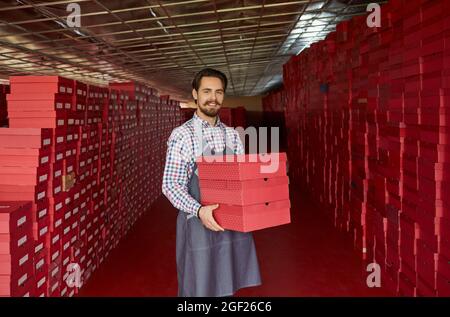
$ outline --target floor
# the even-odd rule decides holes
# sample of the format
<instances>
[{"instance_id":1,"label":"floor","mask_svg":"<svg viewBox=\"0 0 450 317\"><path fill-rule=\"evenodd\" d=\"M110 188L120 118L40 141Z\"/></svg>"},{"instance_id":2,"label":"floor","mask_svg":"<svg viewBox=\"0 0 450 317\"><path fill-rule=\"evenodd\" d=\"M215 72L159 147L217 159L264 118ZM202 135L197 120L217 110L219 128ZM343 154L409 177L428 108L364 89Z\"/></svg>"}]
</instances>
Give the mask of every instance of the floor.
<instances>
[{"instance_id":1,"label":"floor","mask_svg":"<svg viewBox=\"0 0 450 317\"><path fill-rule=\"evenodd\" d=\"M393 296L383 288L367 288L366 283L367 274L360 256L353 250L352 243L347 236L334 228L321 210L305 197L299 194L299 190L294 187L291 190L291 224L254 232L254 236L262 275L263 285L239 290L234 296L247 296L251 297L268 296L308 297L313 296ZM177 295L177 285L175 255L175 233L176 211L165 198L161 197L150 211L139 220L129 234L110 255L103 264L92 276L80 292L78 296L156 296L161 297Z\"/></svg>"}]
</instances>

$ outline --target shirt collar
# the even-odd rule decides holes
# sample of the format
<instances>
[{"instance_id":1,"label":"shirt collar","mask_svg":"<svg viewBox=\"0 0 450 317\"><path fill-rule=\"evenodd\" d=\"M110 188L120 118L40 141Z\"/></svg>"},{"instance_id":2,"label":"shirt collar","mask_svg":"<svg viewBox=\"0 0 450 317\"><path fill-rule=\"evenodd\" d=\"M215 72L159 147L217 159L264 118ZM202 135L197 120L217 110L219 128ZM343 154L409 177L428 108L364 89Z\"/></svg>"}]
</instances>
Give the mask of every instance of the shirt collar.
<instances>
[{"instance_id":1,"label":"shirt collar","mask_svg":"<svg viewBox=\"0 0 450 317\"><path fill-rule=\"evenodd\" d=\"M213 127L211 128L218 127L222 127L222 122L220 120L219 116L216 117L216 125L214 126L210 125L207 121L199 117L195 111L194 114L193 119L198 120L202 123L202 127L204 128L208 128Z\"/></svg>"}]
</instances>

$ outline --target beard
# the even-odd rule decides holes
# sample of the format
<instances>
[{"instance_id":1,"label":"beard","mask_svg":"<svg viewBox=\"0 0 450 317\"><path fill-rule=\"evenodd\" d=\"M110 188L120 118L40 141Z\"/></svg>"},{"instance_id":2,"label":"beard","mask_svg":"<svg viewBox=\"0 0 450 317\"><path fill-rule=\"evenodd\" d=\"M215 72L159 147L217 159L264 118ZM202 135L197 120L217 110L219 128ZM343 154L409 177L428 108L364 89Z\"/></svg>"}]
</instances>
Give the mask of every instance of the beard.
<instances>
[{"instance_id":1,"label":"beard","mask_svg":"<svg viewBox=\"0 0 450 317\"><path fill-rule=\"evenodd\" d=\"M216 101L216 103L215 101L216 106L208 106L209 102L206 102L202 105L199 104L198 107L201 112L205 115L209 117L216 117L222 105Z\"/></svg>"}]
</instances>

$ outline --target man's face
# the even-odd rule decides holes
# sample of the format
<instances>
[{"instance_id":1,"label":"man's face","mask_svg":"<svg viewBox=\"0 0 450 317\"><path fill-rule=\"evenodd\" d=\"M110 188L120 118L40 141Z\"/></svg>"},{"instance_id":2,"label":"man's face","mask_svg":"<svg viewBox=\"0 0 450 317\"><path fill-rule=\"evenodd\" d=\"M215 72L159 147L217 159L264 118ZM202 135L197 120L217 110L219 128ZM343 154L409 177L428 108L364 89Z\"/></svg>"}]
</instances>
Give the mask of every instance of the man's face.
<instances>
[{"instance_id":1,"label":"man's face","mask_svg":"<svg viewBox=\"0 0 450 317\"><path fill-rule=\"evenodd\" d=\"M215 117L220 109L222 105L224 97L224 91L223 87L222 82L219 78L213 77L203 77L200 84L199 90L197 91L194 89L192 93L195 100L197 100L197 104L200 111L207 116L211 117Z\"/></svg>"}]
</instances>

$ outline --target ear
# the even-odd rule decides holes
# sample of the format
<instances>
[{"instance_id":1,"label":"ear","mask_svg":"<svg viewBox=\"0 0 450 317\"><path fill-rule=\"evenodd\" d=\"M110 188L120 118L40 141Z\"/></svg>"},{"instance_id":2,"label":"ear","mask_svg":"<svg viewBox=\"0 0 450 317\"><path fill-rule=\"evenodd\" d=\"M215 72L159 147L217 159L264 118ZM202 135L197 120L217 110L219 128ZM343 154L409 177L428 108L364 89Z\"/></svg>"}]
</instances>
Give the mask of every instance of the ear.
<instances>
[{"instance_id":1,"label":"ear","mask_svg":"<svg viewBox=\"0 0 450 317\"><path fill-rule=\"evenodd\" d=\"M194 88L192 91L192 95L194 99L196 102L197 103L198 98L198 94L196 90Z\"/></svg>"}]
</instances>

